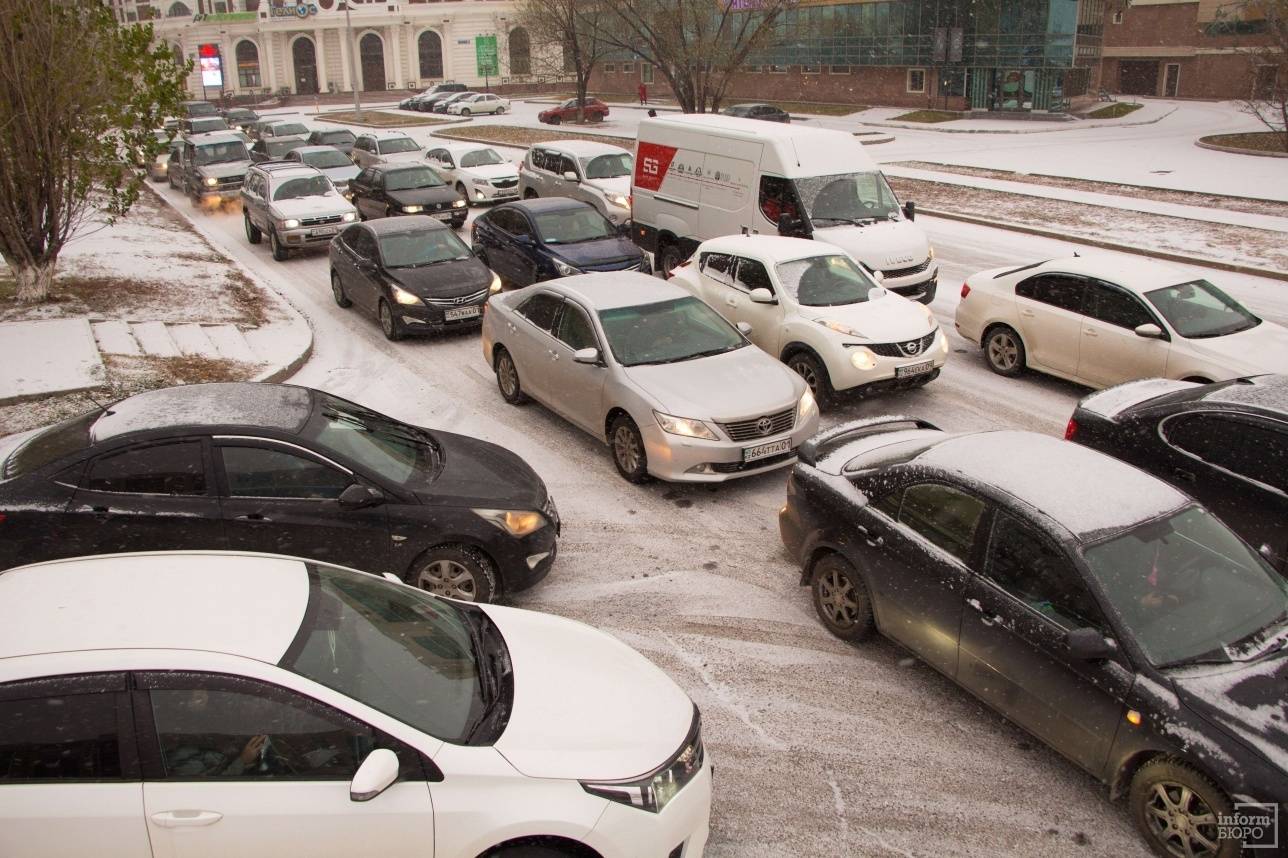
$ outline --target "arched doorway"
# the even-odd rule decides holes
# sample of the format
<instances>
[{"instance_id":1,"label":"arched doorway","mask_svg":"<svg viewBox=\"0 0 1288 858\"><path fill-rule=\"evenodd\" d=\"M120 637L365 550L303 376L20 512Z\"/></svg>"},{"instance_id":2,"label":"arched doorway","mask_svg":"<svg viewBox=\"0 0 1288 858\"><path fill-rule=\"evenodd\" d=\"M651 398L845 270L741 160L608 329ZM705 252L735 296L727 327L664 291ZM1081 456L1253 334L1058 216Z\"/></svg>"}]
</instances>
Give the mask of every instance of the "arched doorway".
<instances>
[{"instance_id":1,"label":"arched doorway","mask_svg":"<svg viewBox=\"0 0 1288 858\"><path fill-rule=\"evenodd\" d=\"M527 75L531 73L530 41L529 35L523 27L517 27L509 32L509 63L511 75Z\"/></svg>"},{"instance_id":2,"label":"arched doorway","mask_svg":"<svg viewBox=\"0 0 1288 858\"><path fill-rule=\"evenodd\" d=\"M167 18L186 17L190 17L192 13L189 7L182 2L174 2L169 8L166 14Z\"/></svg>"},{"instance_id":3,"label":"arched doorway","mask_svg":"<svg viewBox=\"0 0 1288 858\"><path fill-rule=\"evenodd\" d=\"M429 29L420 35L418 41L419 69L419 77L423 79L427 78L434 79L443 77L443 61L441 37L435 32Z\"/></svg>"},{"instance_id":4,"label":"arched doorway","mask_svg":"<svg viewBox=\"0 0 1288 858\"><path fill-rule=\"evenodd\" d=\"M359 47L361 68L362 88L366 91L384 90L386 86L383 45L381 38L374 33L368 33L361 38Z\"/></svg>"},{"instance_id":5,"label":"arched doorway","mask_svg":"<svg viewBox=\"0 0 1288 858\"><path fill-rule=\"evenodd\" d=\"M302 36L295 40L292 46L292 51L296 92L300 94L315 94L319 92L317 64L315 46L311 38Z\"/></svg>"}]
</instances>

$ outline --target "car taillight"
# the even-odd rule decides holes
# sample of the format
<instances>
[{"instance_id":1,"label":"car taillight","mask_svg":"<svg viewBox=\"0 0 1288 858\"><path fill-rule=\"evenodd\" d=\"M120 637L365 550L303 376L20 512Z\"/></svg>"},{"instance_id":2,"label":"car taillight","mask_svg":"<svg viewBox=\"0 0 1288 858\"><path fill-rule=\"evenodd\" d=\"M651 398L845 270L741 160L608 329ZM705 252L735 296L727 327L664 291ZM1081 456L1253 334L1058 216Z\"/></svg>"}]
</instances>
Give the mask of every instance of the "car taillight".
<instances>
[{"instance_id":1,"label":"car taillight","mask_svg":"<svg viewBox=\"0 0 1288 858\"><path fill-rule=\"evenodd\" d=\"M961 287L960 298L965 299L970 293L971 289L968 283L964 282Z\"/></svg>"},{"instance_id":2,"label":"car taillight","mask_svg":"<svg viewBox=\"0 0 1288 858\"><path fill-rule=\"evenodd\" d=\"M1071 418L1067 424L1064 436L1065 440L1073 441L1077 432L1078 427L1075 419Z\"/></svg>"}]
</instances>

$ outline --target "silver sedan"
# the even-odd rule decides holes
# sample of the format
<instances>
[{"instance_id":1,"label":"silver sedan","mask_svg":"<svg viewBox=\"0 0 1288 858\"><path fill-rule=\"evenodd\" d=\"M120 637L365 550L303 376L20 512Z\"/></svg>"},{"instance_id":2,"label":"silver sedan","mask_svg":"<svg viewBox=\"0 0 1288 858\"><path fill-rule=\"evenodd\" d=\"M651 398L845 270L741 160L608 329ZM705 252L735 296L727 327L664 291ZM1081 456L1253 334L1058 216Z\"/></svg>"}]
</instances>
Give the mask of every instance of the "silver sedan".
<instances>
[{"instance_id":1,"label":"silver sedan","mask_svg":"<svg viewBox=\"0 0 1288 858\"><path fill-rule=\"evenodd\" d=\"M670 481L717 482L783 467L795 461L797 448L818 429L818 408L802 378L748 342L745 328L735 328L700 301L678 287L640 273L616 272L565 277L490 298L482 327L483 355L495 372L505 401L518 405L530 397L610 445L618 471L630 482L643 482L651 476Z\"/></svg>"}]
</instances>

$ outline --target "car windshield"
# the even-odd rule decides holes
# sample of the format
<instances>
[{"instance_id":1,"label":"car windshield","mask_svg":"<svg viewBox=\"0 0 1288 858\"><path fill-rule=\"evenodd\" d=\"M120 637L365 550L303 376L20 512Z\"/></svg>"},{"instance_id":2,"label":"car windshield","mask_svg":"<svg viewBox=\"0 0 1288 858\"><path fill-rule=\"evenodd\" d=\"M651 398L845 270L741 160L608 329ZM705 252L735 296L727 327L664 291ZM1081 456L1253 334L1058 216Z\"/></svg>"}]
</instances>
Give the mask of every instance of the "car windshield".
<instances>
[{"instance_id":1,"label":"car windshield","mask_svg":"<svg viewBox=\"0 0 1288 858\"><path fill-rule=\"evenodd\" d=\"M50 426L22 442L4 461L0 479L11 479L35 471L56 460L71 453L88 448L91 444L90 429L103 411L94 410Z\"/></svg>"},{"instance_id":2,"label":"car windshield","mask_svg":"<svg viewBox=\"0 0 1288 858\"><path fill-rule=\"evenodd\" d=\"M415 167L387 172L385 176L385 189L390 191L440 187L444 186L445 182L431 169L427 167Z\"/></svg>"},{"instance_id":3,"label":"car windshield","mask_svg":"<svg viewBox=\"0 0 1288 858\"><path fill-rule=\"evenodd\" d=\"M379 142L379 150L380 154L387 154L416 151L420 149L420 145L410 138L402 137L383 140Z\"/></svg>"},{"instance_id":4,"label":"car windshield","mask_svg":"<svg viewBox=\"0 0 1288 858\"><path fill-rule=\"evenodd\" d=\"M278 141L266 140L262 142L267 153L273 156L280 156L300 147L304 144L299 140Z\"/></svg>"},{"instance_id":5,"label":"car windshield","mask_svg":"<svg viewBox=\"0 0 1288 858\"><path fill-rule=\"evenodd\" d=\"M811 220L818 226L853 223L889 218L899 211L897 199L881 172L869 172L829 175L794 179L795 184L803 204Z\"/></svg>"},{"instance_id":6,"label":"car windshield","mask_svg":"<svg viewBox=\"0 0 1288 858\"><path fill-rule=\"evenodd\" d=\"M471 151L460 157L460 165L467 168L491 165L501 164L505 163L504 159L494 149L489 148Z\"/></svg>"},{"instance_id":7,"label":"car windshield","mask_svg":"<svg viewBox=\"0 0 1288 858\"><path fill-rule=\"evenodd\" d=\"M272 126L271 129L274 136L299 135L308 133L307 127L300 123L280 123Z\"/></svg>"},{"instance_id":8,"label":"car windshield","mask_svg":"<svg viewBox=\"0 0 1288 858\"><path fill-rule=\"evenodd\" d=\"M193 117L214 115L218 112L215 106L208 102L190 102L185 105L186 112L188 116Z\"/></svg>"},{"instance_id":9,"label":"car windshield","mask_svg":"<svg viewBox=\"0 0 1288 858\"><path fill-rule=\"evenodd\" d=\"M535 218L537 230L543 242L550 244L570 244L591 241L616 235L616 231L610 222L590 206L536 213Z\"/></svg>"},{"instance_id":10,"label":"car windshield","mask_svg":"<svg viewBox=\"0 0 1288 858\"><path fill-rule=\"evenodd\" d=\"M197 165L202 166L223 163L230 163L249 160L249 156L244 144L239 141L228 141L230 142L208 144L195 147L193 162Z\"/></svg>"},{"instance_id":11,"label":"car windshield","mask_svg":"<svg viewBox=\"0 0 1288 858\"><path fill-rule=\"evenodd\" d=\"M284 182L274 191L273 200L278 201L325 195L333 191L333 187L329 179L321 175L289 179Z\"/></svg>"},{"instance_id":12,"label":"car windshield","mask_svg":"<svg viewBox=\"0 0 1288 858\"><path fill-rule=\"evenodd\" d=\"M406 232L383 235L379 237L380 252L387 268L408 268L473 258L470 249L450 229L430 228Z\"/></svg>"},{"instance_id":13,"label":"car windshield","mask_svg":"<svg viewBox=\"0 0 1288 858\"><path fill-rule=\"evenodd\" d=\"M414 488L422 488L427 485L438 460L437 444L428 432L394 420L379 413L334 396L320 393L320 408L303 430L306 436L324 447L369 469L388 481Z\"/></svg>"},{"instance_id":14,"label":"car windshield","mask_svg":"<svg viewBox=\"0 0 1288 858\"><path fill-rule=\"evenodd\" d=\"M242 109L234 109L227 112L226 116L229 121L244 122L256 121L259 117L253 111Z\"/></svg>"},{"instance_id":15,"label":"car windshield","mask_svg":"<svg viewBox=\"0 0 1288 858\"><path fill-rule=\"evenodd\" d=\"M867 302L886 294L884 289L874 283L866 273L847 256L839 253L777 264L776 269L780 284L800 305L817 307L846 305Z\"/></svg>"},{"instance_id":16,"label":"car windshield","mask_svg":"<svg viewBox=\"0 0 1288 858\"><path fill-rule=\"evenodd\" d=\"M485 708L483 677L469 617L449 602L412 587L395 584L376 576L330 566L309 564L309 603L297 635L282 660L281 667L341 693L443 741L464 744Z\"/></svg>"},{"instance_id":17,"label":"car windshield","mask_svg":"<svg viewBox=\"0 0 1288 858\"><path fill-rule=\"evenodd\" d=\"M604 179L631 176L633 168L633 156L627 153L601 155L590 159L581 159L586 179Z\"/></svg>"},{"instance_id":18,"label":"car windshield","mask_svg":"<svg viewBox=\"0 0 1288 858\"><path fill-rule=\"evenodd\" d=\"M322 132L317 138L324 144L351 143L355 141L357 137L351 132L345 131Z\"/></svg>"},{"instance_id":19,"label":"car windshield","mask_svg":"<svg viewBox=\"0 0 1288 858\"><path fill-rule=\"evenodd\" d=\"M1223 336L1247 330L1260 324L1261 320L1210 282L1200 279L1147 292L1145 296L1181 337L1198 339Z\"/></svg>"},{"instance_id":20,"label":"car windshield","mask_svg":"<svg viewBox=\"0 0 1288 858\"><path fill-rule=\"evenodd\" d=\"M684 297L650 304L602 310L598 314L611 350L618 362L625 366L673 363L727 352L743 347L747 341L738 331L705 304L692 296Z\"/></svg>"},{"instance_id":21,"label":"car windshield","mask_svg":"<svg viewBox=\"0 0 1288 858\"><path fill-rule=\"evenodd\" d=\"M216 131L228 130L228 124L221 118L206 118L204 119L195 119L190 122L192 133L206 133Z\"/></svg>"},{"instance_id":22,"label":"car windshield","mask_svg":"<svg viewBox=\"0 0 1288 858\"><path fill-rule=\"evenodd\" d=\"M316 168L323 169L353 166L353 162L342 153L336 150L324 150L306 153L302 156L305 163Z\"/></svg>"},{"instance_id":23,"label":"car windshield","mask_svg":"<svg viewBox=\"0 0 1288 858\"><path fill-rule=\"evenodd\" d=\"M1251 659L1288 617L1288 584L1222 523L1202 508L1193 505L1165 519L1147 523L1119 536L1083 550L1084 558L1109 601L1151 663L1159 667L1197 661L1231 662Z\"/></svg>"}]
</instances>

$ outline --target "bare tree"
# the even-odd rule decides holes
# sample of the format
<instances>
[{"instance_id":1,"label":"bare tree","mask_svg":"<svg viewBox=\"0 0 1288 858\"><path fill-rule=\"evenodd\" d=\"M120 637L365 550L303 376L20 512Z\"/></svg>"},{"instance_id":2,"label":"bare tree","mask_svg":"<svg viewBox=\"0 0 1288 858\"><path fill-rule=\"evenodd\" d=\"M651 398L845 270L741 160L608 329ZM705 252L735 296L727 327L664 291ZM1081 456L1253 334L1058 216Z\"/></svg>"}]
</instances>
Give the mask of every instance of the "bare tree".
<instances>
[{"instance_id":1,"label":"bare tree","mask_svg":"<svg viewBox=\"0 0 1288 858\"><path fill-rule=\"evenodd\" d=\"M603 40L618 50L627 51L654 65L669 85L684 112L717 111L736 73L759 51L778 43L783 37L780 26L786 11L797 6L797 0L616 0L604 19Z\"/></svg>"},{"instance_id":2,"label":"bare tree","mask_svg":"<svg viewBox=\"0 0 1288 858\"><path fill-rule=\"evenodd\" d=\"M584 121L584 108L590 75L603 56L613 48L602 36L607 11L601 0L520 0L516 11L519 24L529 33L533 46L532 63L534 73L561 77L571 72L575 78L579 122Z\"/></svg>"},{"instance_id":3,"label":"bare tree","mask_svg":"<svg viewBox=\"0 0 1288 858\"><path fill-rule=\"evenodd\" d=\"M1288 153L1288 0L1241 0L1219 10L1214 25L1235 33L1240 43L1236 48L1248 58L1251 81L1248 97L1240 102L1243 110L1261 121L1276 137L1280 149Z\"/></svg>"},{"instance_id":4,"label":"bare tree","mask_svg":"<svg viewBox=\"0 0 1288 858\"><path fill-rule=\"evenodd\" d=\"M188 71L164 45L152 46L152 25L118 26L108 5L98 0L0 0L0 254L15 274L18 300L37 303L47 298L61 248L96 207L113 219L124 214L137 198L142 179L132 163L155 155L162 146L153 133L163 116L176 112Z\"/></svg>"}]
</instances>

